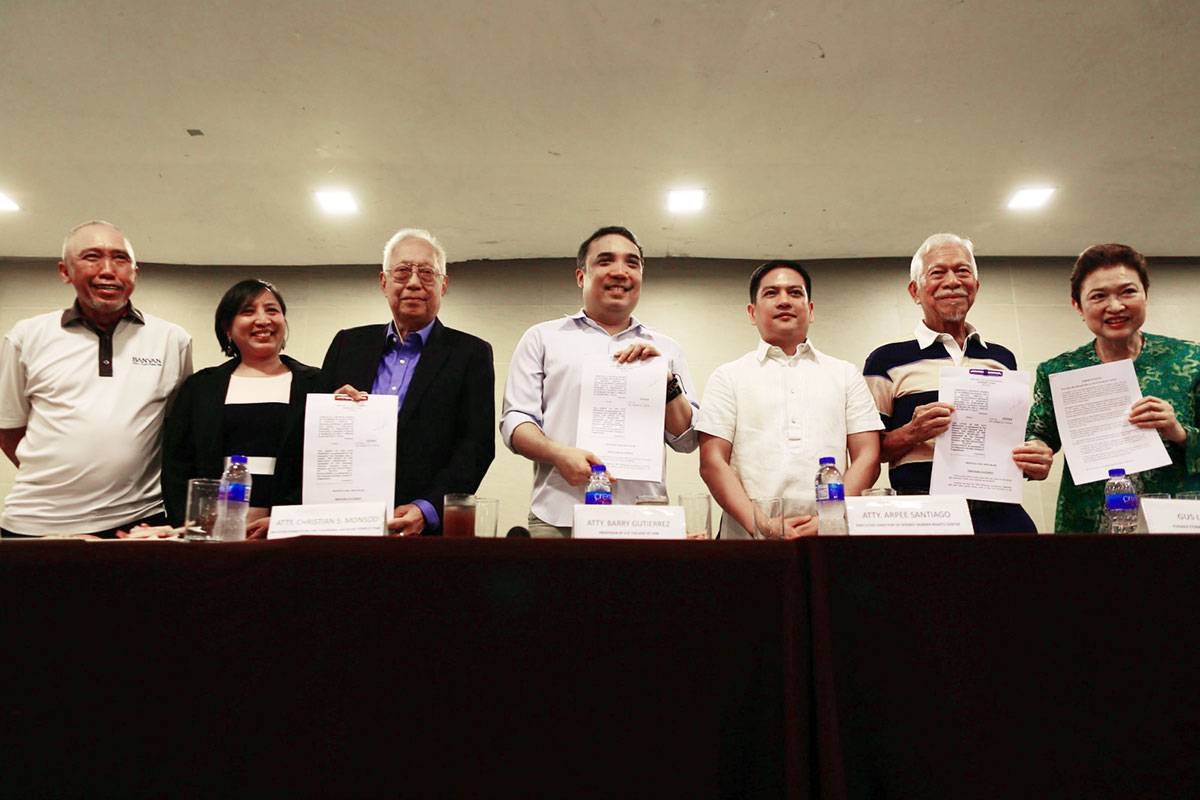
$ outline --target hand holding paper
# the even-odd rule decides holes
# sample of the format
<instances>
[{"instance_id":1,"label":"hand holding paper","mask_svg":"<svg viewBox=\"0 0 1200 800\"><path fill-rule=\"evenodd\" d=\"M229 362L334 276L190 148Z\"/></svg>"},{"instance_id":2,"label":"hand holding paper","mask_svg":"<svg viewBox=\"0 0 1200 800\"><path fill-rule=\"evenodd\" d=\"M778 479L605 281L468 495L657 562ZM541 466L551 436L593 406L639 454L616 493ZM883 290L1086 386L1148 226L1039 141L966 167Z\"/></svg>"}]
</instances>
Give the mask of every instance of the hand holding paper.
<instances>
[{"instance_id":1,"label":"hand holding paper","mask_svg":"<svg viewBox=\"0 0 1200 800\"><path fill-rule=\"evenodd\" d=\"M1169 402L1153 396L1145 396L1133 404L1130 411L1129 422L1140 428L1157 430L1163 439L1180 444L1186 443L1187 435L1186 431L1178 421L1174 408Z\"/></svg>"},{"instance_id":2,"label":"hand holding paper","mask_svg":"<svg viewBox=\"0 0 1200 800\"><path fill-rule=\"evenodd\" d=\"M1013 461L1026 477L1032 480L1044 480L1048 475L1052 465L1054 453L1049 446L1039 440L1030 440L1012 450Z\"/></svg>"},{"instance_id":3,"label":"hand holding paper","mask_svg":"<svg viewBox=\"0 0 1200 800\"><path fill-rule=\"evenodd\" d=\"M937 402L928 404L917 406L909 423L911 430L914 444L927 441L943 434L950 426L954 407L948 402Z\"/></svg>"},{"instance_id":4,"label":"hand holding paper","mask_svg":"<svg viewBox=\"0 0 1200 800\"><path fill-rule=\"evenodd\" d=\"M612 356L615 361L622 364L631 363L661 356L661 354L655 346L647 342L643 342L639 341L617 351Z\"/></svg>"}]
</instances>

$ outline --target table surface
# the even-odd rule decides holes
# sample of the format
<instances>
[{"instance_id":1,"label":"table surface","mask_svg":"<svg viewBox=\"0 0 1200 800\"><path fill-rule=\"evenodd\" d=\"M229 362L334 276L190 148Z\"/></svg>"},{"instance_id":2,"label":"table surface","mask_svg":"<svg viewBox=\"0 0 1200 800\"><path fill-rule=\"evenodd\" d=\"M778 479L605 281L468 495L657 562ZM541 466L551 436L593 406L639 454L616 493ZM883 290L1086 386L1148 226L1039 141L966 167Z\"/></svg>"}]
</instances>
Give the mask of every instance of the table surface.
<instances>
[{"instance_id":1,"label":"table surface","mask_svg":"<svg viewBox=\"0 0 1200 800\"><path fill-rule=\"evenodd\" d=\"M844 537L787 542L651 542L316 538L235 544L0 542L2 681L0 685L0 791L7 795L180 796L279 793L306 795L772 797L1174 797L1200 794L1195 754L1199 749L1200 537Z\"/></svg>"}]
</instances>

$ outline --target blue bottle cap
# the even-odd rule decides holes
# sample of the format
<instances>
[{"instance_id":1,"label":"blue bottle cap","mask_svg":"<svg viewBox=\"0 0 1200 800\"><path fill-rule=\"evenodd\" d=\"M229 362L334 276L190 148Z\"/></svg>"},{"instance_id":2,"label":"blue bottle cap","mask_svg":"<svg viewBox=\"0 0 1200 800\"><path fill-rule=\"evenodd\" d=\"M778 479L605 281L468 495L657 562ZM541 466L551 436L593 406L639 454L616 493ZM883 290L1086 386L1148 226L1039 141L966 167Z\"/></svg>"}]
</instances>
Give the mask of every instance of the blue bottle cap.
<instances>
[{"instance_id":1,"label":"blue bottle cap","mask_svg":"<svg viewBox=\"0 0 1200 800\"><path fill-rule=\"evenodd\" d=\"M1108 470L1109 477L1116 477L1123 476L1126 474L1124 469L1118 468L1113 468Z\"/></svg>"},{"instance_id":2,"label":"blue bottle cap","mask_svg":"<svg viewBox=\"0 0 1200 800\"><path fill-rule=\"evenodd\" d=\"M235 454L230 456L231 463L246 464L248 460L245 455Z\"/></svg>"},{"instance_id":3,"label":"blue bottle cap","mask_svg":"<svg viewBox=\"0 0 1200 800\"><path fill-rule=\"evenodd\" d=\"M591 472L595 473L600 472L606 472L606 467L602 464L593 464L591 467Z\"/></svg>"},{"instance_id":4,"label":"blue bottle cap","mask_svg":"<svg viewBox=\"0 0 1200 800\"><path fill-rule=\"evenodd\" d=\"M836 458L832 456L824 456L819 458L819 462L821 465L828 464L836 464Z\"/></svg>"}]
</instances>

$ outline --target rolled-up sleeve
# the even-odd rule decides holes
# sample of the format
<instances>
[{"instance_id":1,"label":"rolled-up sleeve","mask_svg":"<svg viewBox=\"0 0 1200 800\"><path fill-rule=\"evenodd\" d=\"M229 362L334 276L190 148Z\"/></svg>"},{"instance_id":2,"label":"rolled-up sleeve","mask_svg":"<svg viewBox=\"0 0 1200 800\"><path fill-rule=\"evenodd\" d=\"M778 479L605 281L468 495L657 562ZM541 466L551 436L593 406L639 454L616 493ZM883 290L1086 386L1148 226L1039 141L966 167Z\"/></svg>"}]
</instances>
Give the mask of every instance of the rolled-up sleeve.
<instances>
[{"instance_id":1,"label":"rolled-up sleeve","mask_svg":"<svg viewBox=\"0 0 1200 800\"><path fill-rule=\"evenodd\" d=\"M511 452L512 448L512 433L518 426L526 422L531 422L543 429L545 410L543 388L545 377L545 346L539 330L535 327L526 331L516 346L509 367L504 394L500 430L504 444Z\"/></svg>"}]
</instances>

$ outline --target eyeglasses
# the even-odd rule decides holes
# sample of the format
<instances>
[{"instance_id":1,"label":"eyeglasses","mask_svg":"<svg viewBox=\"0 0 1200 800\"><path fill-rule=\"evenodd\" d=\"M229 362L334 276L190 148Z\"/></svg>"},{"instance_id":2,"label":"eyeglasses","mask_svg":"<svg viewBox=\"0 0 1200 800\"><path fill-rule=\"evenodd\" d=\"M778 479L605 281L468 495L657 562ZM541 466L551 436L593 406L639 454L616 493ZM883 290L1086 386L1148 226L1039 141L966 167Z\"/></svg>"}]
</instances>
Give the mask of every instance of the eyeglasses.
<instances>
[{"instance_id":1,"label":"eyeglasses","mask_svg":"<svg viewBox=\"0 0 1200 800\"><path fill-rule=\"evenodd\" d=\"M427 264L419 264L402 262L391 269L390 276L396 283L407 283L415 272L422 284L433 284L442 273Z\"/></svg>"}]
</instances>

